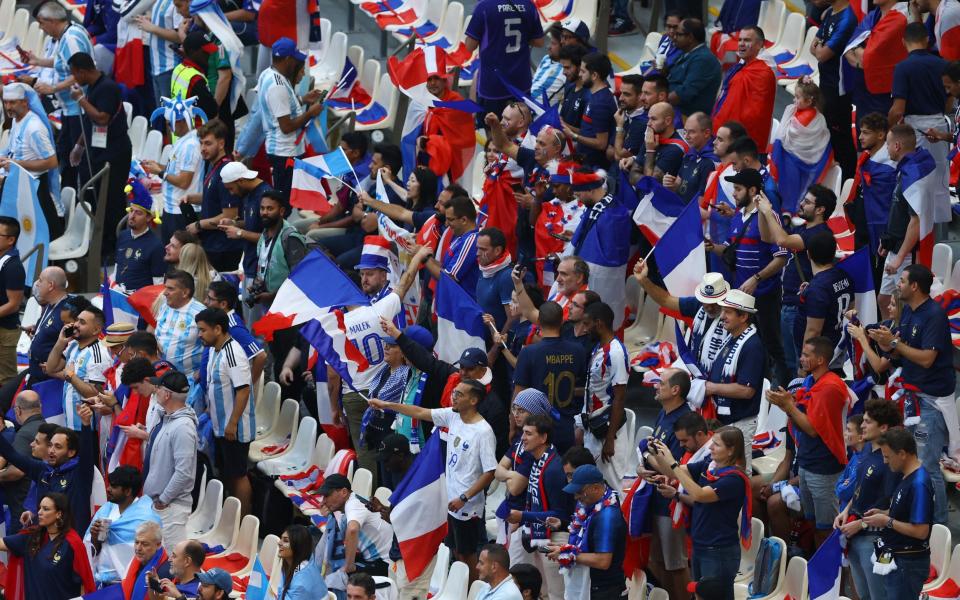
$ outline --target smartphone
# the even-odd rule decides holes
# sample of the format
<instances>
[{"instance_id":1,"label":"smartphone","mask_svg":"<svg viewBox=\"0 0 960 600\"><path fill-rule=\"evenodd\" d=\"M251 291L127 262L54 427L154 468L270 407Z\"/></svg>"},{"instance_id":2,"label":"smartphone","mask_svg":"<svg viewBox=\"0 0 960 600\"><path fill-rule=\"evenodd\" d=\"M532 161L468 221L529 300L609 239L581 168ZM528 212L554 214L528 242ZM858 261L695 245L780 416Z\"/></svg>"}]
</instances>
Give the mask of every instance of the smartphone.
<instances>
[{"instance_id":1,"label":"smartphone","mask_svg":"<svg viewBox=\"0 0 960 600\"><path fill-rule=\"evenodd\" d=\"M159 579L154 577L148 577L148 585L151 590L156 593L163 593L163 588Z\"/></svg>"},{"instance_id":2,"label":"smartphone","mask_svg":"<svg viewBox=\"0 0 960 600\"><path fill-rule=\"evenodd\" d=\"M68 325L64 330L64 335L67 337L73 337L76 333L76 326L72 325Z\"/></svg>"},{"instance_id":3,"label":"smartphone","mask_svg":"<svg viewBox=\"0 0 960 600\"><path fill-rule=\"evenodd\" d=\"M364 506L368 510L372 512L378 512L374 509L370 500L358 494L354 493L354 495L358 501L360 501Z\"/></svg>"},{"instance_id":4,"label":"smartphone","mask_svg":"<svg viewBox=\"0 0 960 600\"><path fill-rule=\"evenodd\" d=\"M539 552L545 554L549 554L551 551L549 547L547 546L537 546L537 552Z\"/></svg>"}]
</instances>

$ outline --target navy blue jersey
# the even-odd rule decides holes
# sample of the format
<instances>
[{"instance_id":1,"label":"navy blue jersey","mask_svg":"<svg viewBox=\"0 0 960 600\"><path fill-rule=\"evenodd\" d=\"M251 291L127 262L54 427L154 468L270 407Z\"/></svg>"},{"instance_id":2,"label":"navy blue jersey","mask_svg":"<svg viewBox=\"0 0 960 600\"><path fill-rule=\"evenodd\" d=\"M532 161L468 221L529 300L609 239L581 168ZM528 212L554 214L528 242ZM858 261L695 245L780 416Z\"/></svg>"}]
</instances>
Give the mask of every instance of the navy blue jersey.
<instances>
[{"instance_id":1,"label":"navy blue jersey","mask_svg":"<svg viewBox=\"0 0 960 600\"><path fill-rule=\"evenodd\" d=\"M574 444L574 417L583 411L583 393L575 393L576 389L582 389L586 380L587 358L583 345L575 341L560 338L548 337L535 344L523 347L519 354L514 373L514 385L538 389L546 394L552 406L560 412L561 418L556 424L553 443L563 452Z\"/></svg>"},{"instance_id":2,"label":"navy blue jersey","mask_svg":"<svg viewBox=\"0 0 960 600\"><path fill-rule=\"evenodd\" d=\"M62 539L58 545L47 540L40 548L36 556L31 556L29 550L29 534L18 534L4 537L3 541L10 553L22 558L24 570L24 597L30 599L66 599L80 596L83 591L81 575L74 570L74 560L73 545Z\"/></svg>"},{"instance_id":3,"label":"navy blue jersey","mask_svg":"<svg viewBox=\"0 0 960 600\"><path fill-rule=\"evenodd\" d=\"M791 232L800 236L804 243L804 249L796 252L791 252L783 272L782 280L783 290L782 305L796 305L799 301L799 288L803 282L809 282L812 277L812 268L806 252L806 242L814 235L822 231L831 231L825 223L821 223L808 228L803 226ZM797 264L804 275L802 279L798 271Z\"/></svg>"},{"instance_id":4,"label":"navy blue jersey","mask_svg":"<svg viewBox=\"0 0 960 600\"><path fill-rule=\"evenodd\" d=\"M591 97L591 91L585 87L576 90L576 82L571 82L564 85L564 96L560 108L561 120L572 127L579 128L582 124L582 118Z\"/></svg>"},{"instance_id":5,"label":"navy blue jersey","mask_svg":"<svg viewBox=\"0 0 960 600\"><path fill-rule=\"evenodd\" d=\"M905 115L926 115L943 114L946 103L946 93L942 83L942 75L947 63L941 58L925 50L914 50L902 61L896 65L893 75L893 86L891 95L895 99L902 99L906 101Z\"/></svg>"},{"instance_id":6,"label":"navy blue jersey","mask_svg":"<svg viewBox=\"0 0 960 600\"><path fill-rule=\"evenodd\" d=\"M167 266L163 259L164 255L163 245L156 233L148 229L138 236L134 237L131 229L127 228L121 231L117 241L116 260L116 282L123 285L128 292L132 292L149 285L153 285L153 278L161 278L166 271Z\"/></svg>"},{"instance_id":7,"label":"navy blue jersey","mask_svg":"<svg viewBox=\"0 0 960 600\"><path fill-rule=\"evenodd\" d=\"M616 123L613 115L618 109L617 101L609 87L604 87L591 94L586 110L583 115L580 130L580 137L595 138L600 134L608 133L608 144L614 141ZM592 148L580 143L577 147L577 151L584 155L586 164L596 167L607 168L609 164L605 151Z\"/></svg>"},{"instance_id":8,"label":"navy blue jersey","mask_svg":"<svg viewBox=\"0 0 960 600\"><path fill-rule=\"evenodd\" d=\"M916 349L936 349L938 354L929 368L925 368L911 361L901 357L898 362L902 367L902 375L904 382L915 386L923 393L939 397L953 394L955 385L955 374L952 364L952 346L951 329L945 312L940 305L929 298L914 310L908 305L904 305L898 330L902 342Z\"/></svg>"},{"instance_id":9,"label":"navy blue jersey","mask_svg":"<svg viewBox=\"0 0 960 600\"><path fill-rule=\"evenodd\" d=\"M713 481L708 480L705 474L711 459L686 465L690 475L701 486L710 486L719 498L717 502L705 503L695 503L692 508L691 521L691 537L694 549L707 546L739 546L740 536L738 518L743 507L745 495L745 486L743 480L735 474L722 476Z\"/></svg>"},{"instance_id":10,"label":"navy blue jersey","mask_svg":"<svg viewBox=\"0 0 960 600\"><path fill-rule=\"evenodd\" d=\"M664 443L670 450L673 457L681 457L686 452L677 439L674 432L674 425L679 418L692 411L688 404L684 403L667 414L663 409L658 415L653 432L653 437ZM669 515L669 506L672 501L655 492L652 497L652 503L654 514L664 516Z\"/></svg>"},{"instance_id":11,"label":"navy blue jersey","mask_svg":"<svg viewBox=\"0 0 960 600\"><path fill-rule=\"evenodd\" d=\"M10 257L5 259L3 265L0 269L0 304L8 303L7 291L23 291L25 287L25 271L17 248L14 246L5 254ZM10 314L0 318L0 328L9 329L16 329L20 326L19 312L15 311Z\"/></svg>"},{"instance_id":12,"label":"navy blue jersey","mask_svg":"<svg viewBox=\"0 0 960 600\"><path fill-rule=\"evenodd\" d=\"M902 479L892 496L889 512L889 516L895 520L908 523L933 525L933 514L934 498L933 483L929 474L924 467L920 467ZM929 555L929 530L926 538L922 540L899 533L892 528L884 528L880 534L885 544L894 552L909 552L913 555Z\"/></svg>"},{"instance_id":13,"label":"navy blue jersey","mask_svg":"<svg viewBox=\"0 0 960 600\"><path fill-rule=\"evenodd\" d=\"M854 307L854 290L852 281L845 271L834 267L815 274L800 294L799 313L800 318L795 320L794 337L799 354L803 344L807 318L824 319L820 335L827 337L831 340L835 349L831 367L845 356L840 347L840 341L842 336L843 314L849 309Z\"/></svg>"},{"instance_id":14,"label":"navy blue jersey","mask_svg":"<svg viewBox=\"0 0 960 600\"><path fill-rule=\"evenodd\" d=\"M612 559L610 565L607 569L590 568L590 586L603 586L622 585L624 581L623 566L627 528L620 506L608 506L603 508L591 517L586 535L588 536L588 546L583 552L604 553L612 553Z\"/></svg>"},{"instance_id":15,"label":"navy blue jersey","mask_svg":"<svg viewBox=\"0 0 960 600\"><path fill-rule=\"evenodd\" d=\"M221 214L225 208L239 208L241 201L227 191L221 179L221 171L228 161L226 157L215 164L205 163L201 211L199 215L201 219L207 219ZM228 239L223 231L218 230L204 230L200 232L201 243L206 252L227 252L241 250L244 244L239 240Z\"/></svg>"},{"instance_id":16,"label":"navy blue jersey","mask_svg":"<svg viewBox=\"0 0 960 600\"><path fill-rule=\"evenodd\" d=\"M491 277L479 277L476 281L476 299L483 312L493 316L498 330L502 328L506 320L506 312L504 306L511 302L514 287L512 281L510 268L503 268Z\"/></svg>"},{"instance_id":17,"label":"navy blue jersey","mask_svg":"<svg viewBox=\"0 0 960 600\"><path fill-rule=\"evenodd\" d=\"M861 517L872 508L884 510L889 507L891 498L901 478L899 474L892 472L884 461L882 454L879 448L874 449L871 442L867 442L864 446L857 469L857 483L853 496L850 514Z\"/></svg>"},{"instance_id":18,"label":"navy blue jersey","mask_svg":"<svg viewBox=\"0 0 960 600\"><path fill-rule=\"evenodd\" d=\"M824 15L816 37L827 47L834 51L834 56L829 60L819 63L820 88L834 94L839 94L839 80L841 64L841 58L858 24L858 19L852 9L848 6L835 14L832 8L828 8Z\"/></svg>"}]
</instances>

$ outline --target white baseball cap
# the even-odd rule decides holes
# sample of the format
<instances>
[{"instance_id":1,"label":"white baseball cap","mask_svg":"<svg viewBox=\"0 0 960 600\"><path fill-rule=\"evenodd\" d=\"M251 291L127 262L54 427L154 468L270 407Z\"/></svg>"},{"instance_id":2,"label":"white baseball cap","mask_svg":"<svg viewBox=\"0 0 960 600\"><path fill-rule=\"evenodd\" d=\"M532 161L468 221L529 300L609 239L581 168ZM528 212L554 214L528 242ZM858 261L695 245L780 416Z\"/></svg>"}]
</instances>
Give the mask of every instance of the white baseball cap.
<instances>
[{"instance_id":1,"label":"white baseball cap","mask_svg":"<svg viewBox=\"0 0 960 600\"><path fill-rule=\"evenodd\" d=\"M242 179L252 180L258 177L258 172L249 169L241 162L234 161L227 164L221 169L221 178L224 183L232 183Z\"/></svg>"}]
</instances>

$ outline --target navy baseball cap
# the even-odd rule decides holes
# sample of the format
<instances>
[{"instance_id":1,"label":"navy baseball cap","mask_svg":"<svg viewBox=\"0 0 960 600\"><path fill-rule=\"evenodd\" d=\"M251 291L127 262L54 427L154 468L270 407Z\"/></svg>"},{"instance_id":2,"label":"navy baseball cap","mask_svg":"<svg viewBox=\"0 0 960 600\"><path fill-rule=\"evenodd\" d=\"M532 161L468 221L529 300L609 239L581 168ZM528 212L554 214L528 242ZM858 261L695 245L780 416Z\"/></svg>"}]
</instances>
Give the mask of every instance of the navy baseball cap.
<instances>
[{"instance_id":1,"label":"navy baseball cap","mask_svg":"<svg viewBox=\"0 0 960 600\"><path fill-rule=\"evenodd\" d=\"M464 350L456 365L458 368L471 368L479 366L488 367L488 360L486 352L485 352L479 348L469 348Z\"/></svg>"},{"instance_id":2,"label":"navy baseball cap","mask_svg":"<svg viewBox=\"0 0 960 600\"><path fill-rule=\"evenodd\" d=\"M575 494L579 492L587 485L599 483L603 483L604 479L603 475L595 465L586 464L578 467L574 472L571 481L562 490L570 494Z\"/></svg>"},{"instance_id":3,"label":"navy baseball cap","mask_svg":"<svg viewBox=\"0 0 960 600\"><path fill-rule=\"evenodd\" d=\"M301 62L305 62L307 58L305 54L299 51L294 41L287 37L281 37L274 42L271 48L273 57L278 58L292 57Z\"/></svg>"},{"instance_id":4,"label":"navy baseball cap","mask_svg":"<svg viewBox=\"0 0 960 600\"><path fill-rule=\"evenodd\" d=\"M197 574L197 579L203 584L213 585L228 594L232 591L233 583L231 575L221 568L214 568Z\"/></svg>"},{"instance_id":5,"label":"navy baseball cap","mask_svg":"<svg viewBox=\"0 0 960 600\"><path fill-rule=\"evenodd\" d=\"M425 348L432 349L435 342L434 338L430 331L423 327L418 325L410 325L403 332L405 336L406 336Z\"/></svg>"}]
</instances>

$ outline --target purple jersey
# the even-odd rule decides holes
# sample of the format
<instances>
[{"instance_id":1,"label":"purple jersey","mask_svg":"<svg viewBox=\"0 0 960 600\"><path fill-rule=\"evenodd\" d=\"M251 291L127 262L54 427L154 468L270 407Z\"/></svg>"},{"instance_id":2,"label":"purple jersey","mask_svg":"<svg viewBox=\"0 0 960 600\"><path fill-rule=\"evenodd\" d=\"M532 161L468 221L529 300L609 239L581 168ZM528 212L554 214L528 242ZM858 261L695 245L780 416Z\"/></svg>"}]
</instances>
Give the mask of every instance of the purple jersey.
<instances>
[{"instance_id":1,"label":"purple jersey","mask_svg":"<svg viewBox=\"0 0 960 600\"><path fill-rule=\"evenodd\" d=\"M501 99L513 96L502 84L498 75L515 87L525 92L529 92L532 82L530 63L530 42L544 36L538 13L531 0L480 0L476 6L465 34L479 43L479 53L478 96L487 99Z\"/></svg>"}]
</instances>

